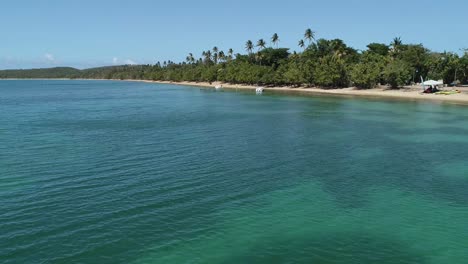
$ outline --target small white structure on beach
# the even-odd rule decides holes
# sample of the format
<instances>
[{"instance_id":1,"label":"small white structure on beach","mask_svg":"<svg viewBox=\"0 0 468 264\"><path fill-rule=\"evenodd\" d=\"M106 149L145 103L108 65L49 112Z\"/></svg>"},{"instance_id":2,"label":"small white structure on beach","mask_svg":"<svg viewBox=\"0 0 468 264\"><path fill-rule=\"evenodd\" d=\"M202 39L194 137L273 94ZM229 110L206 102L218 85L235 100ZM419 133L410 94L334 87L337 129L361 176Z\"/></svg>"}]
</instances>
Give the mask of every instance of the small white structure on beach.
<instances>
[{"instance_id":1,"label":"small white structure on beach","mask_svg":"<svg viewBox=\"0 0 468 264\"><path fill-rule=\"evenodd\" d=\"M264 87L257 87L256 90L256 94L262 94L264 89L262 88Z\"/></svg>"},{"instance_id":2,"label":"small white structure on beach","mask_svg":"<svg viewBox=\"0 0 468 264\"><path fill-rule=\"evenodd\" d=\"M424 82L423 81L423 86L443 86L444 84L442 80L437 81L433 80L428 80Z\"/></svg>"},{"instance_id":3,"label":"small white structure on beach","mask_svg":"<svg viewBox=\"0 0 468 264\"><path fill-rule=\"evenodd\" d=\"M217 90L219 90L223 88L222 85L216 85L215 88Z\"/></svg>"}]
</instances>

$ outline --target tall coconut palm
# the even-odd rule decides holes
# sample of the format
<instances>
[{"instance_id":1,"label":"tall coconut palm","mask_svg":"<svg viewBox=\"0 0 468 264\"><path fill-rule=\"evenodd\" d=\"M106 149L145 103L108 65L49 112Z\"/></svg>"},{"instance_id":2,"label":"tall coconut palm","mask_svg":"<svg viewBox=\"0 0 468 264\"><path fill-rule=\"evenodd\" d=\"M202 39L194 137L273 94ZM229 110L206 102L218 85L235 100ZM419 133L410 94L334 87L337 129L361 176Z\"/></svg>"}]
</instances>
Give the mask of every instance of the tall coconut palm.
<instances>
[{"instance_id":1,"label":"tall coconut palm","mask_svg":"<svg viewBox=\"0 0 468 264\"><path fill-rule=\"evenodd\" d=\"M249 39L246 43L245 48L248 53L251 54L253 50L254 46L252 41L250 40Z\"/></svg>"},{"instance_id":2,"label":"tall coconut palm","mask_svg":"<svg viewBox=\"0 0 468 264\"><path fill-rule=\"evenodd\" d=\"M393 49L397 49L398 47L402 45L402 41L400 37L396 37L392 40L391 45Z\"/></svg>"},{"instance_id":3,"label":"tall coconut palm","mask_svg":"<svg viewBox=\"0 0 468 264\"><path fill-rule=\"evenodd\" d=\"M271 39L272 44L277 46L275 47L278 48L279 37L277 33L274 33Z\"/></svg>"},{"instance_id":4,"label":"tall coconut palm","mask_svg":"<svg viewBox=\"0 0 468 264\"><path fill-rule=\"evenodd\" d=\"M397 47L402 45L402 42L401 37L395 37L392 42L391 45L393 47Z\"/></svg>"},{"instance_id":5,"label":"tall coconut palm","mask_svg":"<svg viewBox=\"0 0 468 264\"><path fill-rule=\"evenodd\" d=\"M192 63L192 65L195 61L195 59L192 53L189 53L189 54L186 58L187 63Z\"/></svg>"},{"instance_id":6,"label":"tall coconut palm","mask_svg":"<svg viewBox=\"0 0 468 264\"><path fill-rule=\"evenodd\" d=\"M203 50L202 55L201 57L203 57L201 58L199 59L202 60L202 59L203 58L203 61L207 62L206 61L206 51L204 51Z\"/></svg>"},{"instance_id":7,"label":"tall coconut palm","mask_svg":"<svg viewBox=\"0 0 468 264\"><path fill-rule=\"evenodd\" d=\"M304 40L302 38L300 41L299 39L298 45L299 47L304 48L305 46Z\"/></svg>"},{"instance_id":8,"label":"tall coconut palm","mask_svg":"<svg viewBox=\"0 0 468 264\"><path fill-rule=\"evenodd\" d=\"M213 50L213 59L215 64L219 63L218 62L219 54L218 55L219 50L218 47L214 46L216 47L213 47L212 52Z\"/></svg>"},{"instance_id":9,"label":"tall coconut palm","mask_svg":"<svg viewBox=\"0 0 468 264\"><path fill-rule=\"evenodd\" d=\"M315 32L313 31L309 28L307 29L306 30L304 34L304 38L309 41L309 45L311 44L314 39L315 41Z\"/></svg>"},{"instance_id":10,"label":"tall coconut palm","mask_svg":"<svg viewBox=\"0 0 468 264\"><path fill-rule=\"evenodd\" d=\"M220 62L223 61L225 61L226 56L225 55L224 51L219 51L218 54L218 58Z\"/></svg>"},{"instance_id":11,"label":"tall coconut palm","mask_svg":"<svg viewBox=\"0 0 468 264\"><path fill-rule=\"evenodd\" d=\"M339 39L335 39L330 41L330 47L333 53L333 57L336 58L340 58L346 56L348 52L348 49L346 45L343 41Z\"/></svg>"},{"instance_id":12,"label":"tall coconut palm","mask_svg":"<svg viewBox=\"0 0 468 264\"><path fill-rule=\"evenodd\" d=\"M229 60L232 60L233 58L233 52L234 52L232 48L231 47L228 51L228 56Z\"/></svg>"},{"instance_id":13,"label":"tall coconut palm","mask_svg":"<svg viewBox=\"0 0 468 264\"><path fill-rule=\"evenodd\" d=\"M212 54L210 50L206 50L208 51L205 51L201 54L205 57L204 58L205 63L209 63L212 62Z\"/></svg>"},{"instance_id":14,"label":"tall coconut palm","mask_svg":"<svg viewBox=\"0 0 468 264\"><path fill-rule=\"evenodd\" d=\"M401 44L402 46L402 41L400 37L395 37L391 43L390 46L391 44L391 51L392 55L395 55L399 52L400 48Z\"/></svg>"},{"instance_id":15,"label":"tall coconut palm","mask_svg":"<svg viewBox=\"0 0 468 264\"><path fill-rule=\"evenodd\" d=\"M263 39L259 39L261 40L258 40L256 46L260 49L258 50L262 49L265 49L266 45L266 43Z\"/></svg>"}]
</instances>

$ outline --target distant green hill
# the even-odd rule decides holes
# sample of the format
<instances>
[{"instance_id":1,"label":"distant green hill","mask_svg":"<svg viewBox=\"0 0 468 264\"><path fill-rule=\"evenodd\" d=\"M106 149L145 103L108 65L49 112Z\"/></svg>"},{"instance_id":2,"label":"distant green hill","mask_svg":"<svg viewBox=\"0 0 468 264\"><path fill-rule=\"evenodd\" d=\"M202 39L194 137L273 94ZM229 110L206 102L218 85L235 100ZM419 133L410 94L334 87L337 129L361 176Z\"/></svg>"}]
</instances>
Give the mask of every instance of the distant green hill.
<instances>
[{"instance_id":1,"label":"distant green hill","mask_svg":"<svg viewBox=\"0 0 468 264\"><path fill-rule=\"evenodd\" d=\"M143 78L142 71L143 73L143 68L146 68L150 66L121 65L123 66L110 66L86 69L82 70L70 67L38 68L40 69L24 69L4 70L0 70L0 79L10 79L14 78L23 79L36 79L46 78L44 79L65 78L75 79L79 78L100 79L138 79Z\"/></svg>"},{"instance_id":2,"label":"distant green hill","mask_svg":"<svg viewBox=\"0 0 468 264\"><path fill-rule=\"evenodd\" d=\"M0 78L75 78L81 74L81 71L77 69L69 67L57 67L53 68L30 69L4 70L0 71Z\"/></svg>"}]
</instances>

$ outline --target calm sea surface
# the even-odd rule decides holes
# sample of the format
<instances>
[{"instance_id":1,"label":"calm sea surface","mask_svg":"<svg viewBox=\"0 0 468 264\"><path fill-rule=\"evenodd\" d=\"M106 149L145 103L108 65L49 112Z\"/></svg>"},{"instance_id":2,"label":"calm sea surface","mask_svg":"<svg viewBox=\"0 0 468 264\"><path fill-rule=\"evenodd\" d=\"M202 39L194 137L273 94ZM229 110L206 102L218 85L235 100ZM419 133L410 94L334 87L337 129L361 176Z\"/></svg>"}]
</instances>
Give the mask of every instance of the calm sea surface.
<instances>
[{"instance_id":1,"label":"calm sea surface","mask_svg":"<svg viewBox=\"0 0 468 264\"><path fill-rule=\"evenodd\" d=\"M223 92L187 87L129 82L94 81L0 81L0 263L300 263L468 263L468 108L449 105L388 101L372 101L359 99L319 98L265 95L257 96L251 93Z\"/></svg>"}]
</instances>

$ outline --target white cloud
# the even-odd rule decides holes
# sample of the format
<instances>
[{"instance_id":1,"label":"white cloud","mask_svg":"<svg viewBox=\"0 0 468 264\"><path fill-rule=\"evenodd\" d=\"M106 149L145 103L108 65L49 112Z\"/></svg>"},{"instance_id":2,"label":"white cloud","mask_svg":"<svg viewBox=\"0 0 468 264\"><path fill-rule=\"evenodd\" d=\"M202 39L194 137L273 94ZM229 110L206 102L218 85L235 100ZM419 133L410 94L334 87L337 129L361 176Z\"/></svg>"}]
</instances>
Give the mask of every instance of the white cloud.
<instances>
[{"instance_id":1,"label":"white cloud","mask_svg":"<svg viewBox=\"0 0 468 264\"><path fill-rule=\"evenodd\" d=\"M115 56L112 60L112 64L115 65L123 65L121 64L128 65L135 65L138 63L131 59L122 60L116 57Z\"/></svg>"},{"instance_id":2,"label":"white cloud","mask_svg":"<svg viewBox=\"0 0 468 264\"><path fill-rule=\"evenodd\" d=\"M125 60L125 64L131 65L135 65L138 64L134 61L130 59L126 59L128 60Z\"/></svg>"},{"instance_id":3,"label":"white cloud","mask_svg":"<svg viewBox=\"0 0 468 264\"><path fill-rule=\"evenodd\" d=\"M54 56L52 54L48 53L46 53L45 55L44 53L44 58L49 62L54 62L56 61Z\"/></svg>"}]
</instances>

